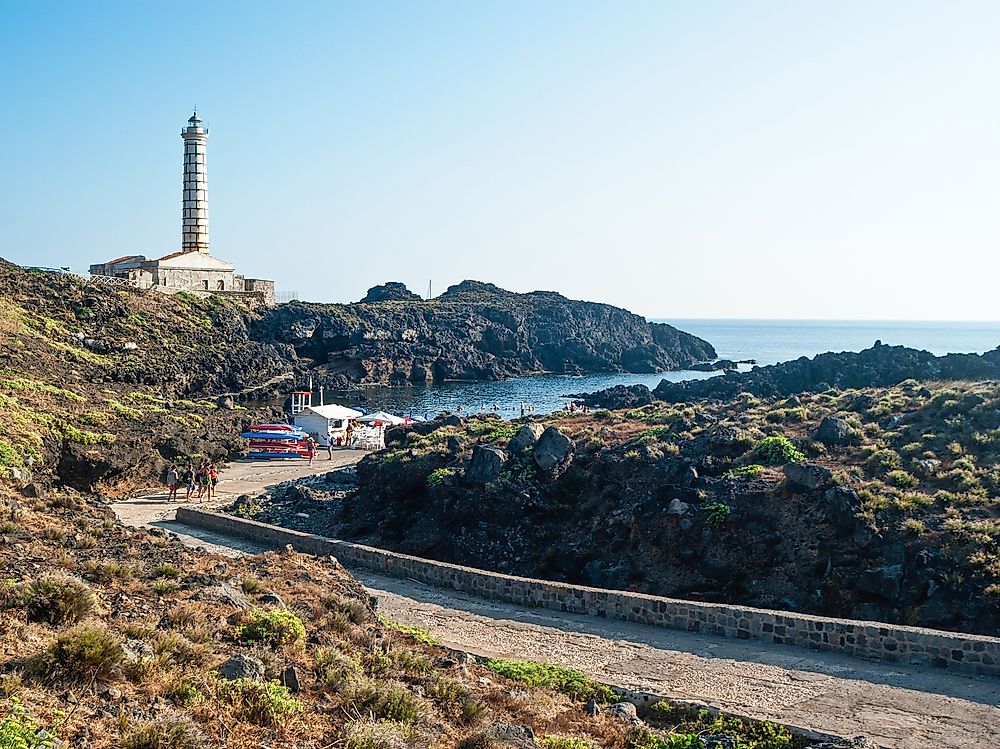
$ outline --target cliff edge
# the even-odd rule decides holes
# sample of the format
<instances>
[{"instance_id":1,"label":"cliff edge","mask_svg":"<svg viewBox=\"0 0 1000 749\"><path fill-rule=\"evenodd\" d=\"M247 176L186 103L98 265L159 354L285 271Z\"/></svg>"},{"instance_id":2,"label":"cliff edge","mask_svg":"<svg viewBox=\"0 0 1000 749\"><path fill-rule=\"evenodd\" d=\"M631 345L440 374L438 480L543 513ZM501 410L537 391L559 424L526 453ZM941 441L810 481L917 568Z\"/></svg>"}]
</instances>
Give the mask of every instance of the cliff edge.
<instances>
[{"instance_id":1,"label":"cliff edge","mask_svg":"<svg viewBox=\"0 0 1000 749\"><path fill-rule=\"evenodd\" d=\"M571 300L555 292L514 293L484 282L463 281L432 300L419 300L398 283L375 288L358 304L319 304L296 302L275 308L251 326L252 336L259 341L294 347L300 369L314 375L319 381L341 386L353 383L378 384L419 384L452 380L497 380L543 373L575 374L617 372L647 373L680 369L716 356L710 343L668 325L650 322L623 309L604 304Z\"/></svg>"}]
</instances>

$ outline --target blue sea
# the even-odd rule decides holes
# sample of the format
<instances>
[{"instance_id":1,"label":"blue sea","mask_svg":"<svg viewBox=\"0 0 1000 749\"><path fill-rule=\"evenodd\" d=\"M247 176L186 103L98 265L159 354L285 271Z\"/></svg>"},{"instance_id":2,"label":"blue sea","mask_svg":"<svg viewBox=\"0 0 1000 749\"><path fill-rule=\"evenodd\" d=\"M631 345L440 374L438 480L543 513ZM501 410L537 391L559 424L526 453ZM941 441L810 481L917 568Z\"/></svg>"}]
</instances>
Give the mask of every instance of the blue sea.
<instances>
[{"instance_id":1,"label":"blue sea","mask_svg":"<svg viewBox=\"0 0 1000 749\"><path fill-rule=\"evenodd\" d=\"M904 345L929 351L935 354L984 352L1000 346L1000 322L810 321L690 319L660 320L705 339L715 347L720 358L739 360L753 359L761 366L831 351L859 351L879 340L888 345ZM536 413L548 413L562 409L568 402L565 395L594 391L620 384L641 383L653 388L663 379L676 381L716 376L706 373L680 371L660 374L623 374L580 376L547 375L499 382L451 383L430 386L390 388L381 387L335 395L338 402L428 419L443 411L470 413L494 411L506 418L520 416L522 404Z\"/></svg>"}]
</instances>

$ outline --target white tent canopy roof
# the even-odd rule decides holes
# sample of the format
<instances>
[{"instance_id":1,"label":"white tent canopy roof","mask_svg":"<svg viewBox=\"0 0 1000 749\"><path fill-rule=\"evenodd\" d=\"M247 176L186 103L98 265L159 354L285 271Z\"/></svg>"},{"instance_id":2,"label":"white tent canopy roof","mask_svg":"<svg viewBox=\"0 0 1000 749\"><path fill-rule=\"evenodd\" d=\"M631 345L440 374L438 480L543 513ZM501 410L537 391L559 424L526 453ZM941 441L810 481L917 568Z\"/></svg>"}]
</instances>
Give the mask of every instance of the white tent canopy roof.
<instances>
[{"instance_id":1,"label":"white tent canopy roof","mask_svg":"<svg viewBox=\"0 0 1000 749\"><path fill-rule=\"evenodd\" d=\"M396 425L405 423L405 419L383 411L377 411L360 417L355 420L361 423L369 423L377 421Z\"/></svg>"},{"instance_id":2,"label":"white tent canopy roof","mask_svg":"<svg viewBox=\"0 0 1000 749\"><path fill-rule=\"evenodd\" d=\"M356 419L362 416L362 412L342 406L334 404L319 406L310 406L303 409L303 413L312 413L324 418L337 420L352 419Z\"/></svg>"}]
</instances>

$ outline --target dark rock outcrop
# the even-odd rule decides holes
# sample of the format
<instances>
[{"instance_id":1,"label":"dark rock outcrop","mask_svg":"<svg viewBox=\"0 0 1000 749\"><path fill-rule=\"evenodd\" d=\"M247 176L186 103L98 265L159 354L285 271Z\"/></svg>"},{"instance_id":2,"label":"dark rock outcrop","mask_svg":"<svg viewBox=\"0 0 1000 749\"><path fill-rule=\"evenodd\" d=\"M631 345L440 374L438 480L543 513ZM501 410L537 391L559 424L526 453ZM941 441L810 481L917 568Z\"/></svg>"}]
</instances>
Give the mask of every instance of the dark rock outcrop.
<instances>
[{"instance_id":1,"label":"dark rock outcrop","mask_svg":"<svg viewBox=\"0 0 1000 749\"><path fill-rule=\"evenodd\" d=\"M508 444L507 449L511 454L518 455L534 448L534 447L546 428L541 424L531 423L520 427L518 431Z\"/></svg>"},{"instance_id":2,"label":"dark rock outcrop","mask_svg":"<svg viewBox=\"0 0 1000 749\"><path fill-rule=\"evenodd\" d=\"M421 301L421 297L408 289L403 283L399 282L389 281L382 285L376 286L369 289L366 295L360 302L361 304L394 301L410 302L408 301Z\"/></svg>"},{"instance_id":3,"label":"dark rock outcrop","mask_svg":"<svg viewBox=\"0 0 1000 749\"><path fill-rule=\"evenodd\" d=\"M254 681L263 681L265 673L264 663L258 658L247 654L239 653L229 658L218 670L220 677L231 680L240 679L248 679Z\"/></svg>"},{"instance_id":4,"label":"dark rock outcrop","mask_svg":"<svg viewBox=\"0 0 1000 749\"><path fill-rule=\"evenodd\" d=\"M570 460L574 449L573 442L556 427L550 426L544 430L533 450L533 457L536 464L545 471L552 471Z\"/></svg>"},{"instance_id":5,"label":"dark rock outcrop","mask_svg":"<svg viewBox=\"0 0 1000 749\"><path fill-rule=\"evenodd\" d=\"M858 352L828 353L755 369L746 373L728 373L719 377L674 383L664 380L652 391L655 397L666 402L690 402L702 400L729 400L745 392L758 397L785 397L804 392L814 392L832 387L841 389L892 386L909 379L926 380L964 380L995 379L1000 377L1000 348L981 354L948 354L940 357L925 351L899 346L889 346L878 343L871 348ZM602 395L596 393L591 396L595 404Z\"/></svg>"},{"instance_id":6,"label":"dark rock outcrop","mask_svg":"<svg viewBox=\"0 0 1000 749\"><path fill-rule=\"evenodd\" d=\"M832 482L832 472L823 466L812 463L791 463L783 466L787 487L793 491L804 491L809 492L824 488Z\"/></svg>"},{"instance_id":7,"label":"dark rock outcrop","mask_svg":"<svg viewBox=\"0 0 1000 749\"><path fill-rule=\"evenodd\" d=\"M620 385L590 394L583 393L569 396L586 405L597 408L617 409L636 408L651 404L655 400L651 391L646 385L637 384L632 386Z\"/></svg>"},{"instance_id":8,"label":"dark rock outcrop","mask_svg":"<svg viewBox=\"0 0 1000 749\"><path fill-rule=\"evenodd\" d=\"M293 346L297 370L315 376L317 384L381 383L398 384L453 380L496 380L540 373L653 372L675 370L716 356L713 347L705 341L665 324L650 323L641 317L609 305L570 300L554 292L511 293L488 283L465 281L432 300L400 299L402 290L376 286L363 303L348 305L291 303L272 309L251 327L256 339L274 346Z\"/></svg>"},{"instance_id":9,"label":"dark rock outcrop","mask_svg":"<svg viewBox=\"0 0 1000 749\"><path fill-rule=\"evenodd\" d=\"M860 438L857 432L846 420L836 417L825 417L820 424L814 436L816 440L828 446L843 446L855 443Z\"/></svg>"},{"instance_id":10,"label":"dark rock outcrop","mask_svg":"<svg viewBox=\"0 0 1000 749\"><path fill-rule=\"evenodd\" d=\"M503 470L508 458L506 453L498 447L487 445L477 445L473 450L471 461L466 471L466 477L471 481L482 484L488 484L497 480Z\"/></svg>"}]
</instances>

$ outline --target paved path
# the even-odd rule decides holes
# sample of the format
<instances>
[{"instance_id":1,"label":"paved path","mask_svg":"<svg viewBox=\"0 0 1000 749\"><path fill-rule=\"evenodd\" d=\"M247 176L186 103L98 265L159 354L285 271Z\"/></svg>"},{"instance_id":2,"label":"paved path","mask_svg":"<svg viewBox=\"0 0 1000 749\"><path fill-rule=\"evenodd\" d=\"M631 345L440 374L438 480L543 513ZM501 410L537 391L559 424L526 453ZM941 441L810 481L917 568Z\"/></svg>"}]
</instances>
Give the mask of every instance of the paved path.
<instances>
[{"instance_id":1,"label":"paved path","mask_svg":"<svg viewBox=\"0 0 1000 749\"><path fill-rule=\"evenodd\" d=\"M677 631L487 601L407 580L388 578L360 569L350 570L378 598L380 610L393 619L430 630L443 644L481 655L545 660L577 668L603 681L629 688L708 703L734 712L784 722L812 730L846 736L864 734L891 749L998 749L1000 742L1000 681L886 664L871 663L841 655ZM115 506L125 521L133 525L152 524L175 531L185 543L232 556L265 550L251 543L177 524L160 499L143 498ZM318 460L310 472L303 464L233 464L220 487L230 496L330 467ZM347 452L334 454L346 464L354 459Z\"/></svg>"}]
</instances>

